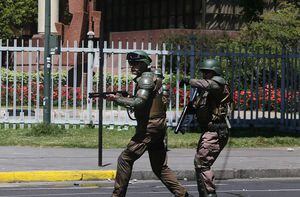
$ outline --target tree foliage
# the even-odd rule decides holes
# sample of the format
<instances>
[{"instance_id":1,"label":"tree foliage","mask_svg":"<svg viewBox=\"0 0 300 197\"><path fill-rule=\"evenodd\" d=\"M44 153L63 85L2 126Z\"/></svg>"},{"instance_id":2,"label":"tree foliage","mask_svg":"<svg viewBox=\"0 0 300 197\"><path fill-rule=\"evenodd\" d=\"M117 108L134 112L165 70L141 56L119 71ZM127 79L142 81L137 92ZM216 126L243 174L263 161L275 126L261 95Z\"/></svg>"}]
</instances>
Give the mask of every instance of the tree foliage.
<instances>
[{"instance_id":1,"label":"tree foliage","mask_svg":"<svg viewBox=\"0 0 300 197\"><path fill-rule=\"evenodd\" d=\"M239 3L239 4L243 9L242 13L243 15L244 20L250 22L255 21L259 21L259 17L263 12L265 4L265 1L263 0L241 0L237 2Z\"/></svg>"},{"instance_id":2,"label":"tree foliage","mask_svg":"<svg viewBox=\"0 0 300 197\"><path fill-rule=\"evenodd\" d=\"M181 58L178 58L177 54L180 50L185 52L188 54L192 50L196 51L194 52L205 51L213 54L213 50L216 49L217 45L224 40L229 40L229 35L224 32L222 33L211 33L213 34L206 33L206 34L199 32L184 32L180 34L169 34L165 35L161 38L161 42L166 44L166 49L169 50L174 51L174 55L166 59L165 62L166 69L169 74L171 66L174 74L178 65L181 70L186 70L187 72L191 69L190 64L189 55L182 56ZM194 57L195 65L199 65L202 60L199 55ZM160 59L160 64L163 64L161 57Z\"/></svg>"},{"instance_id":3,"label":"tree foliage","mask_svg":"<svg viewBox=\"0 0 300 197\"><path fill-rule=\"evenodd\" d=\"M34 24L37 22L38 5L38 0L0 0L0 38L3 39L15 38L21 35L24 28L25 27L29 25Z\"/></svg>"},{"instance_id":4,"label":"tree foliage","mask_svg":"<svg viewBox=\"0 0 300 197\"><path fill-rule=\"evenodd\" d=\"M256 47L272 48L276 47L278 48L285 47L288 49L295 48L299 44L300 36L300 8L293 4L282 2L276 10L272 10L263 14L261 17L262 20L258 22L253 22L247 25L241 29L239 39L232 41L234 44L246 46Z\"/></svg>"}]
</instances>

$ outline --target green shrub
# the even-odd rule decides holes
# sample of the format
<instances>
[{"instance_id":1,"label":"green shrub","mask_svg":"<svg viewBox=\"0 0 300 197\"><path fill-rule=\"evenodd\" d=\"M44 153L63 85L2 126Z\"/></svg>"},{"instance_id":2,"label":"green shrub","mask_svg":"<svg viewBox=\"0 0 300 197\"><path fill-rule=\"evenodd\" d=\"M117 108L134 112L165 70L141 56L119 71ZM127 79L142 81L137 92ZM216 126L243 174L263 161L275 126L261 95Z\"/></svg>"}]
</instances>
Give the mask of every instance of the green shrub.
<instances>
[{"instance_id":1,"label":"green shrub","mask_svg":"<svg viewBox=\"0 0 300 197\"><path fill-rule=\"evenodd\" d=\"M26 86L28 85L29 79L30 78L31 78L31 82L37 82L37 78L39 78L39 82L42 84L44 79L43 74L43 72L32 72L30 76L28 72L24 72L18 71L16 73L16 77L17 83L21 83L23 79L23 85ZM6 82L7 80L9 84L13 84L14 82L14 76L15 74L13 70L8 70L5 68L1 68L1 78L2 84L6 84ZM53 82L54 84L58 84L59 80L59 77L61 77L62 86L66 84L67 76L67 72L65 71L60 73L58 72L53 72L52 74Z\"/></svg>"}]
</instances>

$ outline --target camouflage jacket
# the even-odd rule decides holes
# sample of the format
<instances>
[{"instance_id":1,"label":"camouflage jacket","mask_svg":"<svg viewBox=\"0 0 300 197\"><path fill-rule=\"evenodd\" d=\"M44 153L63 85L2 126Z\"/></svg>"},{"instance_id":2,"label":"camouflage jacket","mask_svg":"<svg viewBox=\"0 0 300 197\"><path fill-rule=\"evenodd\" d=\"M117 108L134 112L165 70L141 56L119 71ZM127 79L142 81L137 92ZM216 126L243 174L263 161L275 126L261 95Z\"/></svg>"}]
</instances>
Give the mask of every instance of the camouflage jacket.
<instances>
[{"instance_id":1,"label":"camouflage jacket","mask_svg":"<svg viewBox=\"0 0 300 197\"><path fill-rule=\"evenodd\" d=\"M199 94L195 100L193 104L196 111L197 119L200 125L206 125L211 122L216 123L225 122L225 118L228 114L230 99L230 91L227 82L221 76L215 76L211 79L206 80L204 79L191 79L190 82L191 87L197 88Z\"/></svg>"}]
</instances>

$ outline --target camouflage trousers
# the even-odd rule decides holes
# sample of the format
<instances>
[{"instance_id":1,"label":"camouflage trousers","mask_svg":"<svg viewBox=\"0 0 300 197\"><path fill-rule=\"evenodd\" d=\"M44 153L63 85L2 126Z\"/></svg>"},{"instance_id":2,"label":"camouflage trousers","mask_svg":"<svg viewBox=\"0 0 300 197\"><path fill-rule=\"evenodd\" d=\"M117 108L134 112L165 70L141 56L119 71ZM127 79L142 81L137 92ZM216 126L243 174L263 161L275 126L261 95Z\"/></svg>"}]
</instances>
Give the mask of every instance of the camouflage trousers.
<instances>
[{"instance_id":1,"label":"camouflage trousers","mask_svg":"<svg viewBox=\"0 0 300 197\"><path fill-rule=\"evenodd\" d=\"M143 155L145 151L148 151L151 165L152 169L154 173L162 182L169 190L172 193L177 197L184 197L187 191L179 182L176 177L173 171L168 167L167 162L167 157L165 145L163 140L164 140L166 129L164 125L163 128L156 129L160 127L148 127L145 132L137 130L135 135L132 138L127 147L121 154L118 159L117 172L115 181L114 190L112 196L115 197L125 197L128 185L132 173L133 163ZM164 120L156 120L159 121L166 121Z\"/></svg>"},{"instance_id":2,"label":"camouflage trousers","mask_svg":"<svg viewBox=\"0 0 300 197\"><path fill-rule=\"evenodd\" d=\"M214 193L216 189L214 182L214 174L211 169L211 167L216 160L220 153L227 143L229 135L229 132L226 126L213 125L202 129L203 131L198 143L197 151L195 155L194 162L196 173L196 178L197 178L199 194L201 190L206 193Z\"/></svg>"}]
</instances>

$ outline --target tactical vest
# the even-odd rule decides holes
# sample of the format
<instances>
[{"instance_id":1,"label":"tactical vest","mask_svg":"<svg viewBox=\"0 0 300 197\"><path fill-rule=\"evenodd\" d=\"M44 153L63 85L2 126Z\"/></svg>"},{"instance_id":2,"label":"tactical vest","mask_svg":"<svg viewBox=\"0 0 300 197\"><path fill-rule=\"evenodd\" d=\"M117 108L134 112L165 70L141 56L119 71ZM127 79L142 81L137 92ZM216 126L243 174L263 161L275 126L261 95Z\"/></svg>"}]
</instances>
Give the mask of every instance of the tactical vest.
<instances>
[{"instance_id":1,"label":"tactical vest","mask_svg":"<svg viewBox=\"0 0 300 197\"><path fill-rule=\"evenodd\" d=\"M140 120L144 120L158 118L166 117L166 106L163 101L162 80L162 79L157 76L152 72L144 72L141 77L137 79L138 85L135 92L136 92L140 89L144 89L149 91L149 98L146 103L143 107L139 109L135 109L135 116L138 121Z\"/></svg>"},{"instance_id":2,"label":"tactical vest","mask_svg":"<svg viewBox=\"0 0 300 197\"><path fill-rule=\"evenodd\" d=\"M153 91L153 100L150 112L150 119L152 119L162 117L166 117L166 111L167 107L165 102L163 101L164 99L164 92L162 86L162 79L155 76L154 79L155 87Z\"/></svg>"},{"instance_id":3,"label":"tactical vest","mask_svg":"<svg viewBox=\"0 0 300 197\"><path fill-rule=\"evenodd\" d=\"M228 86L225 80L218 76L214 76L211 80L216 83L220 86L220 90L205 91L200 93L197 97L193 105L196 110L196 114L198 122L200 126L207 126L209 122L216 123L224 123L225 119L229 112L230 95L230 91Z\"/></svg>"}]
</instances>

